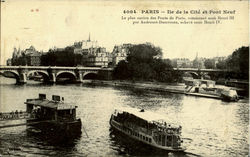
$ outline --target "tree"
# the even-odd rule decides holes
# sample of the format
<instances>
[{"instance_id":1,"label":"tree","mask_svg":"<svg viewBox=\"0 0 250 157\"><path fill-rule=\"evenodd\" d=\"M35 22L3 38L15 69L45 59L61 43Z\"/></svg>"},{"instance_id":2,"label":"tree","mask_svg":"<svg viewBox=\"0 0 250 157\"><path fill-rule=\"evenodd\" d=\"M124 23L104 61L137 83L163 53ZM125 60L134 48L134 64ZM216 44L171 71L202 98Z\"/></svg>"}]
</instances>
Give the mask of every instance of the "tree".
<instances>
[{"instance_id":1,"label":"tree","mask_svg":"<svg viewBox=\"0 0 250 157\"><path fill-rule=\"evenodd\" d=\"M162 52L161 48L153 46L152 44L148 43L144 44L135 45L129 48L129 53L126 59L128 62L133 63L137 62L138 63L150 63L152 62L154 58L161 58L162 56Z\"/></svg>"},{"instance_id":2,"label":"tree","mask_svg":"<svg viewBox=\"0 0 250 157\"><path fill-rule=\"evenodd\" d=\"M71 47L66 47L65 49L61 50L49 50L49 52L41 56L41 65L48 66L76 66L80 64L81 64L82 58L83 56L80 54L76 54L74 53L74 49Z\"/></svg>"},{"instance_id":3,"label":"tree","mask_svg":"<svg viewBox=\"0 0 250 157\"><path fill-rule=\"evenodd\" d=\"M22 52L21 56L12 58L12 65L17 65L15 66L23 65L21 66L27 65L28 61L27 63L27 56L23 53Z\"/></svg>"},{"instance_id":4,"label":"tree","mask_svg":"<svg viewBox=\"0 0 250 157\"><path fill-rule=\"evenodd\" d=\"M219 60L217 64L216 63L216 68L219 69L226 69L226 61L224 60Z\"/></svg>"},{"instance_id":5,"label":"tree","mask_svg":"<svg viewBox=\"0 0 250 157\"><path fill-rule=\"evenodd\" d=\"M229 70L235 73L237 73L238 77L244 79L248 79L249 77L249 47L241 47L233 52L232 55L229 56L226 62L227 68Z\"/></svg>"},{"instance_id":6,"label":"tree","mask_svg":"<svg viewBox=\"0 0 250 157\"><path fill-rule=\"evenodd\" d=\"M215 68L215 64L214 60L210 59L206 59L204 63L205 68L208 69L214 69Z\"/></svg>"},{"instance_id":7,"label":"tree","mask_svg":"<svg viewBox=\"0 0 250 157\"><path fill-rule=\"evenodd\" d=\"M147 44L142 44L134 45L129 48L129 52L126 61L122 61L118 63L114 70L114 77L118 79L122 79L141 80L148 80L150 81L155 80L165 82L169 82L173 81L173 74L172 76L173 69L171 65L171 61L167 60L163 61L161 58L162 56L162 52L161 48L155 46L149 43L145 43Z\"/></svg>"},{"instance_id":8,"label":"tree","mask_svg":"<svg viewBox=\"0 0 250 157\"><path fill-rule=\"evenodd\" d=\"M41 58L41 65L46 66L56 66L57 65L57 61L56 52L52 50L48 50L50 51L47 53L42 55Z\"/></svg>"},{"instance_id":9,"label":"tree","mask_svg":"<svg viewBox=\"0 0 250 157\"><path fill-rule=\"evenodd\" d=\"M117 66L116 66L114 70L113 75L115 78L123 80L125 79L129 79L131 74L130 75L130 71L127 63L125 60L123 60L119 62Z\"/></svg>"},{"instance_id":10,"label":"tree","mask_svg":"<svg viewBox=\"0 0 250 157\"><path fill-rule=\"evenodd\" d=\"M193 62L193 68L199 68L199 63L198 59L195 59Z\"/></svg>"}]
</instances>

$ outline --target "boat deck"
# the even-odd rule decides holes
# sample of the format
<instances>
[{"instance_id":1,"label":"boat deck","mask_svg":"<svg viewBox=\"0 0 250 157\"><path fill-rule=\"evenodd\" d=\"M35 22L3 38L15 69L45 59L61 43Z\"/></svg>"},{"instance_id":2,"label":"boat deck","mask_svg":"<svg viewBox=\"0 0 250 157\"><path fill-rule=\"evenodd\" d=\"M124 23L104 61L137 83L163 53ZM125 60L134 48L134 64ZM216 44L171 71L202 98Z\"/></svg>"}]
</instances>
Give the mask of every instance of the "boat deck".
<instances>
[{"instance_id":1,"label":"boat deck","mask_svg":"<svg viewBox=\"0 0 250 157\"><path fill-rule=\"evenodd\" d=\"M203 97L210 98L219 99L223 99L219 96L213 95L198 93L188 93L187 91L186 95L189 95Z\"/></svg>"}]
</instances>

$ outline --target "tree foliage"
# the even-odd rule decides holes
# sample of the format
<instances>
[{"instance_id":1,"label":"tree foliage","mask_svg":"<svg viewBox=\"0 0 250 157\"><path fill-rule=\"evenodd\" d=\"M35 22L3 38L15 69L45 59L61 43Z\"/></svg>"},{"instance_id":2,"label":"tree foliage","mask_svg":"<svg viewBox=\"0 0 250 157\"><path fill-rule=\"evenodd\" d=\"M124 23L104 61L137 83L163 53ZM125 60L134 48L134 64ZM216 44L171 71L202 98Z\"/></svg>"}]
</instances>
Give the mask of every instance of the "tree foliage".
<instances>
[{"instance_id":1,"label":"tree foliage","mask_svg":"<svg viewBox=\"0 0 250 157\"><path fill-rule=\"evenodd\" d=\"M114 70L113 74L116 78L117 79L129 79L131 74L127 63L125 60L121 60L123 61L120 61Z\"/></svg>"},{"instance_id":2,"label":"tree foliage","mask_svg":"<svg viewBox=\"0 0 250 157\"><path fill-rule=\"evenodd\" d=\"M206 69L214 69L215 67L215 63L213 59L207 59L204 61L204 65Z\"/></svg>"},{"instance_id":3,"label":"tree foliage","mask_svg":"<svg viewBox=\"0 0 250 157\"><path fill-rule=\"evenodd\" d=\"M154 80L164 82L171 82L174 80L173 77L173 69L171 65L171 61L167 60L163 61L161 58L162 56L162 52L161 48L155 46L149 43L145 43L147 44L142 44L134 45L130 48L129 49L129 53L126 59L126 61L120 61L114 70L114 76L116 79L120 79L141 80L147 80L151 81Z\"/></svg>"},{"instance_id":4,"label":"tree foliage","mask_svg":"<svg viewBox=\"0 0 250 157\"><path fill-rule=\"evenodd\" d=\"M21 66L27 65L27 56L26 58L25 54L21 54L21 56L20 57L12 58L12 65L16 66L23 65Z\"/></svg>"},{"instance_id":5,"label":"tree foliage","mask_svg":"<svg viewBox=\"0 0 250 157\"><path fill-rule=\"evenodd\" d=\"M248 79L249 77L249 47L242 47L240 48L235 50L232 54L227 57L227 59L223 60L219 60L217 64L216 63L216 68L219 69L223 69L228 71L226 75L228 76L225 76L229 78L244 79Z\"/></svg>"},{"instance_id":6,"label":"tree foliage","mask_svg":"<svg viewBox=\"0 0 250 157\"><path fill-rule=\"evenodd\" d=\"M193 60L193 68L202 68L202 62L197 59Z\"/></svg>"},{"instance_id":7,"label":"tree foliage","mask_svg":"<svg viewBox=\"0 0 250 157\"><path fill-rule=\"evenodd\" d=\"M82 55L80 54L75 54L73 48L71 47L66 47L65 49L58 51L60 50L49 50L49 52L41 56L41 65L46 66L76 66L80 64L81 64Z\"/></svg>"},{"instance_id":8,"label":"tree foliage","mask_svg":"<svg viewBox=\"0 0 250 157\"><path fill-rule=\"evenodd\" d=\"M229 70L233 72L237 73L240 78L248 79L249 73L249 47L241 47L233 52L232 55L229 56L226 62L227 68Z\"/></svg>"},{"instance_id":9,"label":"tree foliage","mask_svg":"<svg viewBox=\"0 0 250 157\"><path fill-rule=\"evenodd\" d=\"M226 69L226 61L224 60L219 60L217 64L216 63L216 68L219 69Z\"/></svg>"}]
</instances>

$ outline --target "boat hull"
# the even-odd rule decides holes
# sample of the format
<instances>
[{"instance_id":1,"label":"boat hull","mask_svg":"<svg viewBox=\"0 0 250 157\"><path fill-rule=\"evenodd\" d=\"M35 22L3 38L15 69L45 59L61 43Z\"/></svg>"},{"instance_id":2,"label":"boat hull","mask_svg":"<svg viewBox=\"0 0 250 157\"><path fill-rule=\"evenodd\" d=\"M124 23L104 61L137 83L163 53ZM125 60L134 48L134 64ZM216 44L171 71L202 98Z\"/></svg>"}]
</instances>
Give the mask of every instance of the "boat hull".
<instances>
[{"instance_id":1,"label":"boat hull","mask_svg":"<svg viewBox=\"0 0 250 157\"><path fill-rule=\"evenodd\" d=\"M35 119L33 120L27 120L28 126L31 126L36 128L40 130L44 133L48 134L63 135L64 137L68 137L70 138L75 136L79 136L80 133L81 135L81 126L82 128L81 120L79 119L75 121L69 122L65 122L47 121L40 121Z\"/></svg>"},{"instance_id":2,"label":"boat hull","mask_svg":"<svg viewBox=\"0 0 250 157\"><path fill-rule=\"evenodd\" d=\"M116 149L118 146L118 149L119 153L123 154L127 154L133 156L167 156L170 151L156 148L156 147L151 146L128 136L127 135L111 126L110 129L110 137L112 141L116 146ZM176 152L179 153L184 153L182 152Z\"/></svg>"}]
</instances>

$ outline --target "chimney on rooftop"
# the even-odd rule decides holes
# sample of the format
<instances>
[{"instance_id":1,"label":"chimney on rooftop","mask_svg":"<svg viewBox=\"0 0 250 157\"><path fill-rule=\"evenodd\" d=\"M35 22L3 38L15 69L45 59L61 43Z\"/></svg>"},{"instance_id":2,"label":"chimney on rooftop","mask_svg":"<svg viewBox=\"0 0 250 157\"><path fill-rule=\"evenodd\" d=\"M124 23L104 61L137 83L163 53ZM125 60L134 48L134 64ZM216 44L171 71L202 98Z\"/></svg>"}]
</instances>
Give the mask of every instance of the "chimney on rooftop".
<instances>
[{"instance_id":1,"label":"chimney on rooftop","mask_svg":"<svg viewBox=\"0 0 250 157\"><path fill-rule=\"evenodd\" d=\"M60 101L60 96L56 95L52 95L52 100L56 101Z\"/></svg>"},{"instance_id":2,"label":"chimney on rooftop","mask_svg":"<svg viewBox=\"0 0 250 157\"><path fill-rule=\"evenodd\" d=\"M43 100L46 99L46 94L39 94L39 99Z\"/></svg>"}]
</instances>

